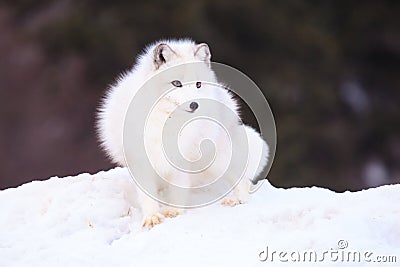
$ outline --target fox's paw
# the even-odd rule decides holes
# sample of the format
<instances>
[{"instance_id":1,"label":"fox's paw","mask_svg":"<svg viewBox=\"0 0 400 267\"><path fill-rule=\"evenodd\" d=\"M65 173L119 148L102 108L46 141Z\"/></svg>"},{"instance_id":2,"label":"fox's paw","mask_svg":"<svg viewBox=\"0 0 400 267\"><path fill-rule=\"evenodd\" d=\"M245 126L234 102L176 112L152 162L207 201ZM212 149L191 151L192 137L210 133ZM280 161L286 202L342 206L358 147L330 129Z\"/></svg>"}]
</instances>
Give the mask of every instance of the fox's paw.
<instances>
[{"instance_id":1,"label":"fox's paw","mask_svg":"<svg viewBox=\"0 0 400 267\"><path fill-rule=\"evenodd\" d=\"M231 197L226 197L226 198L222 200L221 204L225 206L229 206L231 207L241 204L245 203L246 201L239 198L235 196L229 196Z\"/></svg>"},{"instance_id":2,"label":"fox's paw","mask_svg":"<svg viewBox=\"0 0 400 267\"><path fill-rule=\"evenodd\" d=\"M142 227L145 228L150 229L154 227L155 225L159 224L163 221L165 217L162 214L158 213L154 213L154 214L147 216L143 219Z\"/></svg>"},{"instance_id":3,"label":"fox's paw","mask_svg":"<svg viewBox=\"0 0 400 267\"><path fill-rule=\"evenodd\" d=\"M180 210L176 208L168 207L170 208L166 208L163 212L164 217L173 218L179 215L180 214L182 214L181 210Z\"/></svg>"}]
</instances>

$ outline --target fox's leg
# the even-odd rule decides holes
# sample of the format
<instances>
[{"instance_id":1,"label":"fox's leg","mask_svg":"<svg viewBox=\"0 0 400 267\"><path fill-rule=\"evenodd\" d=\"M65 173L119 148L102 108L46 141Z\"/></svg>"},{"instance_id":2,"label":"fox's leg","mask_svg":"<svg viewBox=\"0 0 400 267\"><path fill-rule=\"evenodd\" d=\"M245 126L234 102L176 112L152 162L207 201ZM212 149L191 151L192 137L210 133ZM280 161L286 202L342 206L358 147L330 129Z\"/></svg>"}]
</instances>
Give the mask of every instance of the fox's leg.
<instances>
[{"instance_id":1,"label":"fox's leg","mask_svg":"<svg viewBox=\"0 0 400 267\"><path fill-rule=\"evenodd\" d=\"M227 206L234 206L240 204L246 203L247 202L249 198L249 194L251 183L246 177L243 177L238 184L234 187L232 195L226 197L222 200L221 204Z\"/></svg>"},{"instance_id":2,"label":"fox's leg","mask_svg":"<svg viewBox=\"0 0 400 267\"><path fill-rule=\"evenodd\" d=\"M234 189L233 195L226 198L222 201L223 205L233 206L235 205L244 203L248 201L251 183L262 171L267 163L269 149L266 143L256 131L252 128L248 126L244 126L246 131L248 141L248 145L247 149L243 147L244 153L248 152L248 161L245 173L241 180Z\"/></svg>"},{"instance_id":3,"label":"fox's leg","mask_svg":"<svg viewBox=\"0 0 400 267\"><path fill-rule=\"evenodd\" d=\"M146 193L139 189L138 192L138 197L143 215L142 226L146 228L151 228L158 224L159 224L163 221L164 217L160 212L160 206L158 202L146 194ZM158 189L157 184L153 181L155 180L148 180L147 183L149 183L147 186L151 185L153 190L151 193L153 194L157 194L158 193Z\"/></svg>"},{"instance_id":4,"label":"fox's leg","mask_svg":"<svg viewBox=\"0 0 400 267\"><path fill-rule=\"evenodd\" d=\"M180 214L182 214L184 210L173 206L176 205L183 206L187 205L188 193L189 195L190 187L190 181L188 175L184 173L177 173L173 174L170 180L173 184L178 185L181 187L186 187L184 188L173 190L169 190L166 192L168 201L172 205L170 206L166 206L163 211L163 215L167 217L175 217Z\"/></svg>"}]
</instances>

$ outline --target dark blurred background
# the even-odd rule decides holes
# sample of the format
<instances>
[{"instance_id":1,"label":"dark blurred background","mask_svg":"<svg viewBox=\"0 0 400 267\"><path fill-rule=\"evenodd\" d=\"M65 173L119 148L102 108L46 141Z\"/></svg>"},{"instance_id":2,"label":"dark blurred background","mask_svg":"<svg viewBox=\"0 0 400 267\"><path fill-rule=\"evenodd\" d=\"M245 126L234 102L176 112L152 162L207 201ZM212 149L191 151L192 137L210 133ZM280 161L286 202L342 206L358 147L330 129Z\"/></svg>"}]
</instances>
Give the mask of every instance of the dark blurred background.
<instances>
[{"instance_id":1,"label":"dark blurred background","mask_svg":"<svg viewBox=\"0 0 400 267\"><path fill-rule=\"evenodd\" d=\"M277 153L269 177L273 185L285 187L318 185L339 191L366 188L400 181L400 1L348 1L336 0L316 1L306 0L280 1L249 0L240 2L227 0L191 1L141 1L3 0L0 4L0 188L13 187L32 180L58 176L74 175L83 172L95 172L112 167L98 146L94 130L95 112L103 92L119 73L133 65L136 56L146 44L161 38L176 37L191 37L200 42L207 42L211 47L214 61L228 64L244 72L252 78L263 91L275 115L278 139Z\"/></svg>"}]
</instances>

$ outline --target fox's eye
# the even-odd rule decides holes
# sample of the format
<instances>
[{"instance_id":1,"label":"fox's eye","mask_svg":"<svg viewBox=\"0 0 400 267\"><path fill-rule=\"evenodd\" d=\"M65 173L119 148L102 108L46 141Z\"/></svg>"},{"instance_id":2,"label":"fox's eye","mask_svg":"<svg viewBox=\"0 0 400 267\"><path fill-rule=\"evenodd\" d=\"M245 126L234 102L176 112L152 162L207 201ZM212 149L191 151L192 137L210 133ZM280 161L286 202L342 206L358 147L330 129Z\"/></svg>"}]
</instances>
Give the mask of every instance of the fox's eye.
<instances>
[{"instance_id":1,"label":"fox's eye","mask_svg":"<svg viewBox=\"0 0 400 267\"><path fill-rule=\"evenodd\" d=\"M178 80L175 80L171 82L172 85L176 87L182 87L182 83Z\"/></svg>"},{"instance_id":2,"label":"fox's eye","mask_svg":"<svg viewBox=\"0 0 400 267\"><path fill-rule=\"evenodd\" d=\"M201 82L196 82L196 87L199 88L201 87Z\"/></svg>"}]
</instances>

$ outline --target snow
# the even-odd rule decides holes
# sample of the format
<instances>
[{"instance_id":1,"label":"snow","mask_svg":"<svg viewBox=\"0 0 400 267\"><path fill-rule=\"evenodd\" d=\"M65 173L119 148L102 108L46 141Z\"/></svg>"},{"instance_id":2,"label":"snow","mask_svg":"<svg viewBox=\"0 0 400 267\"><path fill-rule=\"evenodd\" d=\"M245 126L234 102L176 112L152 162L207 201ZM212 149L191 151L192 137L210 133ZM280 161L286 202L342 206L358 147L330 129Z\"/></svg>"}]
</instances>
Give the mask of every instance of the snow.
<instances>
[{"instance_id":1,"label":"snow","mask_svg":"<svg viewBox=\"0 0 400 267\"><path fill-rule=\"evenodd\" d=\"M136 205L134 184L125 168L117 168L91 175L87 174L62 178L54 177L44 181L35 181L18 187L0 191L0 266L170 266L315 266L321 262L293 262L298 254L307 251L314 251L325 266L398 266L400 259L400 185L388 185L358 192L337 193L321 188L306 188L278 189L265 182L248 203L234 207L225 207L218 203L198 209L192 209L175 218L166 219L163 223L149 230L141 229L141 209ZM362 253L360 262L347 262L327 256L326 251L342 253L346 251ZM372 263L379 256L396 256L397 263ZM272 260L271 255L264 261L267 249L269 253L276 251ZM372 252L367 263L363 257L365 252ZM346 249L339 247L347 243Z\"/></svg>"}]
</instances>

